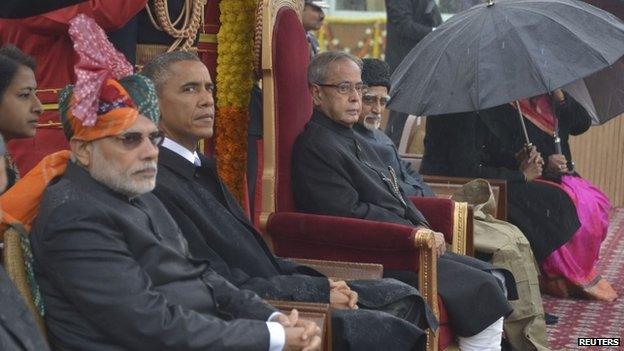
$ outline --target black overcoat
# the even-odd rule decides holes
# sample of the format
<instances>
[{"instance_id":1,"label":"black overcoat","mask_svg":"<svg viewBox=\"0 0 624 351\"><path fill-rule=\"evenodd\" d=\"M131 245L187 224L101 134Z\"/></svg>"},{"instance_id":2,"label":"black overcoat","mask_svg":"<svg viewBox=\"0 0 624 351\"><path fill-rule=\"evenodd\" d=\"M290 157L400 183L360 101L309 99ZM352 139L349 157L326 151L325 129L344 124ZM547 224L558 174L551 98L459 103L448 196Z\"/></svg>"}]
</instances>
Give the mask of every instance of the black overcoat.
<instances>
[{"instance_id":1,"label":"black overcoat","mask_svg":"<svg viewBox=\"0 0 624 351\"><path fill-rule=\"evenodd\" d=\"M31 235L35 273L40 286L46 310L45 318L51 342L55 350L226 350L252 350L267 351L269 344L269 332L265 322L275 310L250 291L239 290L211 269L206 263L190 257L186 243L177 226L160 201L150 193L130 199L111 190L91 177L87 171L70 163L65 174L46 189Z\"/></svg>"},{"instance_id":2,"label":"black overcoat","mask_svg":"<svg viewBox=\"0 0 624 351\"><path fill-rule=\"evenodd\" d=\"M434 0L386 0L387 22L386 28L387 32L387 40L385 54L385 59L393 72L411 49L436 27L442 23L442 18L439 10Z\"/></svg>"},{"instance_id":3,"label":"black overcoat","mask_svg":"<svg viewBox=\"0 0 624 351\"><path fill-rule=\"evenodd\" d=\"M517 129L521 132L517 111L511 105L501 105L478 113L474 112L432 117L428 118L425 139L425 152L421 166L421 174L441 175L461 177L503 179L507 181L508 221L519 227L529 241L537 261L540 262L571 238L580 226L573 202L561 188L536 181L525 182L523 173L519 170L515 155L522 146L511 133L510 127L515 124Z\"/></svg>"},{"instance_id":4,"label":"black overcoat","mask_svg":"<svg viewBox=\"0 0 624 351\"><path fill-rule=\"evenodd\" d=\"M333 121L315 108L311 120L296 141L293 152L293 187L297 208L305 212L328 215L357 218L415 226L419 225L428 226L426 220L410 201L405 201L399 185L394 183L393 177L387 166L377 155L368 143L360 141L352 129ZM474 335L498 319L511 313L511 308L502 293L497 281L491 274L484 272L496 269L489 264L469 257L446 253L438 261L438 281L439 293L451 318L451 325L457 334L463 336ZM405 271L398 272L386 271L386 275L396 277L417 287L414 273ZM517 298L513 276L507 271L501 270L507 277L506 282L510 297Z\"/></svg>"},{"instance_id":5,"label":"black overcoat","mask_svg":"<svg viewBox=\"0 0 624 351\"><path fill-rule=\"evenodd\" d=\"M286 260L272 254L262 238L247 218L237 202L217 175L214 161L200 155L202 167L196 167L186 159L165 147L160 147L159 169L155 194L164 204L178 223L189 244L190 252L197 258L209 260L213 268L237 287L252 290L264 298L329 303L329 280L313 269ZM349 282L350 287L359 293L359 305L364 308L385 311L392 314L374 312L363 309L356 311L332 311L332 321L334 348L338 350L356 350L364 348L371 350L400 349L410 350L424 341L422 330L414 325L423 319L422 327L429 325L435 327L437 323L415 288L392 279L385 279L380 281L357 281ZM371 334L379 325L385 325L394 337Z\"/></svg>"}]
</instances>

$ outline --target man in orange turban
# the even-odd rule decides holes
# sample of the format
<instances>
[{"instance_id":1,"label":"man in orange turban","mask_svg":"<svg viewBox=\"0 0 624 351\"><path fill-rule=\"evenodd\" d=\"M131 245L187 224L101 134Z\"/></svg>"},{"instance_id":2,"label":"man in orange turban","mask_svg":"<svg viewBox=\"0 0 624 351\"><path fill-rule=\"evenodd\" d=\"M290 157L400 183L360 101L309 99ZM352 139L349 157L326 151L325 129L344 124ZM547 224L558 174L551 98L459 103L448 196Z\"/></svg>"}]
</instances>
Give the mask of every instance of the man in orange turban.
<instances>
[{"instance_id":1,"label":"man in orange turban","mask_svg":"<svg viewBox=\"0 0 624 351\"><path fill-rule=\"evenodd\" d=\"M286 317L251 292L237 289L209 267L209 262L192 258L181 232L165 208L150 191L155 187L158 147L163 137L156 127L159 111L153 84L145 77L138 75L121 76L127 72L126 63L104 38L104 34L89 17L79 16L73 20L70 31L81 60L77 68L78 82L62 92L60 108L64 130L70 141L71 152L64 151L48 156L1 198L8 213L2 218L5 225L32 227L31 240L34 271L45 306L45 319L52 348L58 350L283 350L316 350L320 347L319 329L315 323L299 319L295 309Z\"/></svg>"}]
</instances>

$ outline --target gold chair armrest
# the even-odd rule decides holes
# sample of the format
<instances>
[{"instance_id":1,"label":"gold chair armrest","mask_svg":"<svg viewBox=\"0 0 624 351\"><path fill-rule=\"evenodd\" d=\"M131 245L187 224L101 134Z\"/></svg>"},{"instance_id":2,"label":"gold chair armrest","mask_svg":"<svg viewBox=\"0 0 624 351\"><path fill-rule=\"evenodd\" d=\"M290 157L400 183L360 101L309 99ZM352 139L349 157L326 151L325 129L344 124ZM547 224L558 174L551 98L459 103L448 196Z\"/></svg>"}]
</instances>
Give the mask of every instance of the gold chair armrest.
<instances>
[{"instance_id":1,"label":"gold chair armrest","mask_svg":"<svg viewBox=\"0 0 624 351\"><path fill-rule=\"evenodd\" d=\"M417 266L419 277L419 290L425 301L438 319L440 317L437 294L437 257L435 251L435 246L434 231L427 229L419 229L415 231L414 240L414 247L419 250L419 262L414 262ZM426 351L438 351L438 335L439 331L434 331L427 329L427 340Z\"/></svg>"},{"instance_id":2,"label":"gold chair armrest","mask_svg":"<svg viewBox=\"0 0 624 351\"><path fill-rule=\"evenodd\" d=\"M323 260L304 259L296 258L291 258L290 260L298 264L310 267L318 271L328 277L339 280L381 279L383 276L383 265L370 263L361 263Z\"/></svg>"},{"instance_id":3,"label":"gold chair armrest","mask_svg":"<svg viewBox=\"0 0 624 351\"><path fill-rule=\"evenodd\" d=\"M469 203L461 202L455 202L454 208L453 239L451 247L451 252L464 255L474 256L474 240L473 236L474 226L473 220L474 220L472 207L467 204Z\"/></svg>"}]
</instances>

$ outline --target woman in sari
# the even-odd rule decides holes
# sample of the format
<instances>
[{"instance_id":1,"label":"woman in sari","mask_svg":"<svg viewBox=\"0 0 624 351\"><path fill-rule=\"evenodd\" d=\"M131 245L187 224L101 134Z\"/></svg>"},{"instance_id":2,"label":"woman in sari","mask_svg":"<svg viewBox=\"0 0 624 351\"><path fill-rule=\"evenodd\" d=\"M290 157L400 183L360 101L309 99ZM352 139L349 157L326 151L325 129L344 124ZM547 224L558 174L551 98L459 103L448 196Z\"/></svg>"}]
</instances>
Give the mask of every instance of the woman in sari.
<instances>
[{"instance_id":1,"label":"woman in sari","mask_svg":"<svg viewBox=\"0 0 624 351\"><path fill-rule=\"evenodd\" d=\"M530 242L536 258L543 272L542 287L545 292L558 296L580 295L594 299L611 301L617 298L617 294L606 280L599 275L595 268L601 243L606 235L610 205L605 195L571 170L572 166L568 141L569 135L581 134L589 128L590 120L585 110L575 101L559 91L553 97L541 96L521 101L520 105L527 127L527 131L534 146L527 152L524 136L515 104L506 104L481 111L428 118L424 155L421 173L465 177L506 179L508 187L508 221L520 228ZM562 152L558 153L552 137L557 120ZM550 125L552 129L543 128Z\"/></svg>"},{"instance_id":2,"label":"woman in sari","mask_svg":"<svg viewBox=\"0 0 624 351\"><path fill-rule=\"evenodd\" d=\"M595 267L599 257L600 247L607 234L611 204L606 195L591 183L575 172L568 140L570 135L579 135L587 131L591 125L590 115L575 101L558 90L551 96L543 95L520 101L520 109L526 123L529 138L546 161L543 174L540 180L561 188L570 198L575 206L580 226L570 241L556 250L542 262L545 289L551 293L561 296L582 292L593 298L610 301L617 298L617 294L606 280L599 275ZM522 143L523 137L517 123L512 141L517 146ZM555 139L555 131L559 142L559 147ZM513 130L514 125L512 122L509 130Z\"/></svg>"}]
</instances>

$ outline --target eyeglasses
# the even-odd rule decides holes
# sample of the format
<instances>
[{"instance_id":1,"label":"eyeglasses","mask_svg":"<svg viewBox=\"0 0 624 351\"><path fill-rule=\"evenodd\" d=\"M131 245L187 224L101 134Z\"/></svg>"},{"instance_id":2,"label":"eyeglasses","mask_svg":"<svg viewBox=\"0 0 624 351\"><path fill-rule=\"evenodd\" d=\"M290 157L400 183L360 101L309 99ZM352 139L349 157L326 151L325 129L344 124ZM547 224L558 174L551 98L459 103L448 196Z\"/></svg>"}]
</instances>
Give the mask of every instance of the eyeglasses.
<instances>
[{"instance_id":1,"label":"eyeglasses","mask_svg":"<svg viewBox=\"0 0 624 351\"><path fill-rule=\"evenodd\" d=\"M385 107L386 105L389 101L390 97L386 95L387 96L379 96L372 94L364 94L362 97L363 104L364 103L368 105L374 105L378 103L379 103L381 107Z\"/></svg>"},{"instance_id":2,"label":"eyeglasses","mask_svg":"<svg viewBox=\"0 0 624 351\"><path fill-rule=\"evenodd\" d=\"M144 136L141 132L127 132L120 135L114 137L115 139L120 141L125 148L129 150L136 148L142 144ZM164 133L161 131L156 131L147 135L148 139L153 146L160 146L164 140Z\"/></svg>"},{"instance_id":3,"label":"eyeglasses","mask_svg":"<svg viewBox=\"0 0 624 351\"><path fill-rule=\"evenodd\" d=\"M318 83L315 85L326 87L332 87L336 89L341 94L347 94L354 90L361 96L363 92L367 90L367 86L363 83L361 82L353 84L349 82L340 82L342 83L334 84L322 84Z\"/></svg>"}]
</instances>

